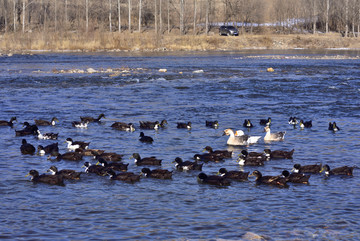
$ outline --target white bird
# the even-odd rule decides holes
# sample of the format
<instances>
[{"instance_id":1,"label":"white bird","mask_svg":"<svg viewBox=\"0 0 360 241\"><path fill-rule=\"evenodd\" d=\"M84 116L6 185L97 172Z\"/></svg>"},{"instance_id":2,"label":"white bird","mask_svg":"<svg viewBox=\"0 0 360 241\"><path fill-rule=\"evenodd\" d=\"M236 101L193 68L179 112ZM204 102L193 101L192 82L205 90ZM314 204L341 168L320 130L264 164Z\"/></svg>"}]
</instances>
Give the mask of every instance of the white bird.
<instances>
[{"instance_id":1,"label":"white bird","mask_svg":"<svg viewBox=\"0 0 360 241\"><path fill-rule=\"evenodd\" d=\"M227 142L228 145L235 145L233 146L245 145L252 144L253 142L254 140L250 140L251 137L248 135L235 136L235 134L233 130L232 129L228 129L224 130L224 135L228 135L229 137L228 141ZM253 141L251 142L249 141Z\"/></svg>"},{"instance_id":2,"label":"white bird","mask_svg":"<svg viewBox=\"0 0 360 241\"><path fill-rule=\"evenodd\" d=\"M286 131L283 132L271 133L270 128L271 127L267 126L263 128L266 133L264 137L264 141L279 141L284 140L284 139L286 132Z\"/></svg>"},{"instance_id":3,"label":"white bird","mask_svg":"<svg viewBox=\"0 0 360 241\"><path fill-rule=\"evenodd\" d=\"M258 142L261 137L262 136L249 136L248 141L249 144L253 144ZM245 136L245 134L242 130L238 130L235 132L235 136ZM248 136L247 134L246 136Z\"/></svg>"}]
</instances>

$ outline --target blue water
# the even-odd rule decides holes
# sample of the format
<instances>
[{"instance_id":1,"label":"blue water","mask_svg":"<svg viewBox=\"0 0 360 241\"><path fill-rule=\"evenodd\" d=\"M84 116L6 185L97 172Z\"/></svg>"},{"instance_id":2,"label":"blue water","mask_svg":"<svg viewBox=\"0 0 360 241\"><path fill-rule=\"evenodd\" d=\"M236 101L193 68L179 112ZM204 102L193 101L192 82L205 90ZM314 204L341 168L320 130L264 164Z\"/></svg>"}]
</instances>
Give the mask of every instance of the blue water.
<instances>
[{"instance_id":1,"label":"blue water","mask_svg":"<svg viewBox=\"0 0 360 241\"><path fill-rule=\"evenodd\" d=\"M8 120L15 115L18 121L13 128L0 127L0 201L1 205L0 236L1 240L82 240L87 239L146 240L227 239L236 240L262 237L267 240L360 240L360 170L355 168L353 177L327 177L312 174L309 185L292 185L288 188L256 185L251 176L248 182L232 182L230 187L222 188L197 183L198 172L176 172L172 162L177 156L189 161L207 145L217 149L234 150L234 157L222 163L204 163L203 171L208 174L216 173L222 166L229 170L260 171L265 175L279 175L283 169L290 170L295 163L306 164L322 163L334 168L342 165L359 166L360 146L360 60L358 51L260 51L197 53L131 54L44 54L0 56L0 120ZM58 141L61 153L66 151L66 138L91 142L90 147L124 154L124 162L129 163L129 171L140 173L141 168L134 165L131 154L138 151L142 157L155 156L163 160L162 168L174 171L172 180L141 179L138 183L130 184L84 173L79 181L66 181L66 187L32 183L26 175L31 168L43 173L54 163L59 169L69 168L81 171L84 161L95 162L87 156L81 162L61 161L55 163L48 161L46 156L22 155L20 149L22 137L15 137L15 130L21 129L24 121L32 123L34 119L50 119L55 116L61 121L55 127L39 127L40 131L60 133ZM227 137L222 135L224 128L243 129L247 134L264 136L263 127L259 125L259 119L272 117L272 131L286 131L285 141L267 143L263 141L247 147L230 147L226 145ZM284 150L295 149L294 158L290 160L271 160L262 167L239 167L235 157L245 148L251 151L261 151L265 148ZM154 137L153 145L139 142L139 120L168 120L168 127L159 131L145 130L145 134ZM87 129L76 129L70 124L81 116L97 116L103 112L107 118L100 124L91 123ZM301 130L286 123L291 116L313 121L313 128ZM113 130L110 126L114 121L135 122L136 131L132 133ZM56 142L28 136L27 141L36 147ZM193 122L191 131L176 128L176 122ZM221 128L213 129L205 127L205 120L218 120ZM334 134L326 129L334 120L342 130ZM251 119L255 127L249 131L242 127L243 119ZM98 73L68 73L73 69L84 70L94 68ZM158 72L160 68L168 69L166 73ZM265 70L270 67L275 68L273 73ZM202 73L192 72L203 69Z\"/></svg>"}]
</instances>

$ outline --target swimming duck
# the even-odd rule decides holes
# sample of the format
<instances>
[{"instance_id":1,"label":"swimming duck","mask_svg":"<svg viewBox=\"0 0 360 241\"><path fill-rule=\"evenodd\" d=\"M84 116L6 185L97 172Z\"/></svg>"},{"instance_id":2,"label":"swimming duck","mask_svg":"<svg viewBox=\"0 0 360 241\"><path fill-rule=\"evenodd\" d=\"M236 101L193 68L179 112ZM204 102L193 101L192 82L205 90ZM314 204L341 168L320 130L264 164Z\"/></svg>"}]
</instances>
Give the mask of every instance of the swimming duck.
<instances>
[{"instance_id":1,"label":"swimming duck","mask_svg":"<svg viewBox=\"0 0 360 241\"><path fill-rule=\"evenodd\" d=\"M28 154L32 155L34 154L36 150L34 146L28 143L27 143L26 139L23 139L22 142L22 144L20 148L22 154Z\"/></svg>"},{"instance_id":2,"label":"swimming duck","mask_svg":"<svg viewBox=\"0 0 360 241\"><path fill-rule=\"evenodd\" d=\"M97 155L95 155L95 159L99 160L101 158L105 160L105 161L112 162L120 162L122 161L123 155L121 154L116 153L112 152L104 152L104 153Z\"/></svg>"},{"instance_id":3,"label":"swimming duck","mask_svg":"<svg viewBox=\"0 0 360 241\"><path fill-rule=\"evenodd\" d=\"M39 131L41 130L37 130L37 137L38 139L49 140L57 140L58 138L58 133L45 133L43 134Z\"/></svg>"},{"instance_id":4,"label":"swimming duck","mask_svg":"<svg viewBox=\"0 0 360 241\"><path fill-rule=\"evenodd\" d=\"M284 140L284 139L286 132L286 131L283 132L271 133L270 128L271 127L268 126L264 127L264 132L265 130L266 134L264 138L264 141L280 141Z\"/></svg>"},{"instance_id":5,"label":"swimming duck","mask_svg":"<svg viewBox=\"0 0 360 241\"><path fill-rule=\"evenodd\" d=\"M297 123L298 125L298 121L296 117L290 117L288 121L288 122L290 125L294 125L294 127Z\"/></svg>"},{"instance_id":6,"label":"swimming duck","mask_svg":"<svg viewBox=\"0 0 360 241\"><path fill-rule=\"evenodd\" d=\"M54 117L50 120L52 121L43 120L39 119L36 119L34 120L36 125L39 126L55 126L56 122L60 122L59 121L56 117Z\"/></svg>"},{"instance_id":7,"label":"swimming duck","mask_svg":"<svg viewBox=\"0 0 360 241\"><path fill-rule=\"evenodd\" d=\"M120 162L111 162L109 163L102 158L100 158L99 157L97 165L99 162L101 165L102 166L108 168L106 169L111 169L115 171L127 171L129 163L125 164Z\"/></svg>"},{"instance_id":8,"label":"swimming duck","mask_svg":"<svg viewBox=\"0 0 360 241\"><path fill-rule=\"evenodd\" d=\"M271 119L269 116L268 119L260 119L259 124L265 126L270 126L271 124Z\"/></svg>"},{"instance_id":9,"label":"swimming duck","mask_svg":"<svg viewBox=\"0 0 360 241\"><path fill-rule=\"evenodd\" d=\"M301 129L307 128L311 128L312 126L312 121L310 120L311 121L306 121L300 120L300 123L299 124Z\"/></svg>"},{"instance_id":10,"label":"swimming duck","mask_svg":"<svg viewBox=\"0 0 360 241\"><path fill-rule=\"evenodd\" d=\"M91 156L95 157L101 155L105 152L104 150L96 149L86 149L78 148L74 150L76 151L74 152L77 152L82 155L85 156Z\"/></svg>"},{"instance_id":11,"label":"swimming duck","mask_svg":"<svg viewBox=\"0 0 360 241\"><path fill-rule=\"evenodd\" d=\"M162 128L166 127L166 126L168 123L165 119L160 122L162 123L159 123L159 121L152 122L150 121L139 121L140 125L140 128L143 129L154 129L156 130L160 128L160 127Z\"/></svg>"},{"instance_id":12,"label":"swimming duck","mask_svg":"<svg viewBox=\"0 0 360 241\"><path fill-rule=\"evenodd\" d=\"M263 152L249 152L246 150L242 150L241 152L241 156L242 155L246 157L255 158L259 158L261 159L265 157L266 160L269 160L270 158L266 156L267 155Z\"/></svg>"},{"instance_id":13,"label":"swimming duck","mask_svg":"<svg viewBox=\"0 0 360 241\"><path fill-rule=\"evenodd\" d=\"M291 159L293 158L293 154L295 150L293 148L291 151L277 150L272 151L269 149L264 149L264 152L266 156L270 159Z\"/></svg>"},{"instance_id":14,"label":"swimming duck","mask_svg":"<svg viewBox=\"0 0 360 241\"><path fill-rule=\"evenodd\" d=\"M330 121L329 125L328 130L333 130L331 131L336 132L340 130L341 129L337 126L336 122L331 123Z\"/></svg>"},{"instance_id":15,"label":"swimming duck","mask_svg":"<svg viewBox=\"0 0 360 241\"><path fill-rule=\"evenodd\" d=\"M57 175L62 176L63 179L78 180L80 179L81 172L77 172L74 170L68 169L64 169L59 171L56 166L52 166L46 171L51 173L51 175Z\"/></svg>"},{"instance_id":16,"label":"swimming duck","mask_svg":"<svg viewBox=\"0 0 360 241\"><path fill-rule=\"evenodd\" d=\"M250 176L255 176L256 178L256 180L255 180L257 184L266 184L278 186L283 187L288 187L286 178L279 176L263 176L261 172L257 170L255 170Z\"/></svg>"},{"instance_id":17,"label":"swimming duck","mask_svg":"<svg viewBox=\"0 0 360 241\"><path fill-rule=\"evenodd\" d=\"M332 169L330 169L329 164L328 166L327 164L323 166L320 172L322 172L324 171L326 176L335 175L342 175L353 176L353 171L354 167L352 167L344 166Z\"/></svg>"},{"instance_id":18,"label":"swimming duck","mask_svg":"<svg viewBox=\"0 0 360 241\"><path fill-rule=\"evenodd\" d=\"M24 122L23 127L24 125L24 129L20 130L15 130L16 137L17 136L34 135L37 135L38 127L35 125L31 125L27 122Z\"/></svg>"},{"instance_id":19,"label":"swimming duck","mask_svg":"<svg viewBox=\"0 0 360 241\"><path fill-rule=\"evenodd\" d=\"M310 175L306 175L302 173L290 173L289 171L285 170L282 173L282 175L287 181L288 182L296 183L309 184L309 181Z\"/></svg>"},{"instance_id":20,"label":"swimming duck","mask_svg":"<svg viewBox=\"0 0 360 241\"><path fill-rule=\"evenodd\" d=\"M259 156L249 156L247 151L245 149L239 156L237 160L238 164L242 166L263 166L265 161L267 161L268 160L265 155Z\"/></svg>"},{"instance_id":21,"label":"swimming duck","mask_svg":"<svg viewBox=\"0 0 360 241\"><path fill-rule=\"evenodd\" d=\"M253 126L253 125L250 120L251 119L245 119L243 125L243 127L250 128L254 127Z\"/></svg>"},{"instance_id":22,"label":"swimming duck","mask_svg":"<svg viewBox=\"0 0 360 241\"><path fill-rule=\"evenodd\" d=\"M231 184L229 180L226 178L221 176L215 175L208 175L202 172L203 173L199 173L197 178L198 182L206 184L208 184L220 186L228 186Z\"/></svg>"},{"instance_id":23,"label":"swimming duck","mask_svg":"<svg viewBox=\"0 0 360 241\"><path fill-rule=\"evenodd\" d=\"M232 151L224 150L216 150L214 151L211 146L206 146L203 151L208 151L208 153L212 154L210 155L215 155L220 157L223 158L231 158L232 156L233 151L232 153Z\"/></svg>"},{"instance_id":24,"label":"swimming duck","mask_svg":"<svg viewBox=\"0 0 360 241\"><path fill-rule=\"evenodd\" d=\"M225 129L223 135L228 135L229 137L227 141L227 145L230 145L239 146L252 144L248 141L252 141L250 140L250 136L247 135L235 136L235 134L232 129Z\"/></svg>"},{"instance_id":25,"label":"swimming duck","mask_svg":"<svg viewBox=\"0 0 360 241\"><path fill-rule=\"evenodd\" d=\"M219 124L217 120L213 121L208 121L206 120L205 126L208 127L210 127L216 129L219 127Z\"/></svg>"},{"instance_id":26,"label":"swimming duck","mask_svg":"<svg viewBox=\"0 0 360 241\"><path fill-rule=\"evenodd\" d=\"M73 127L80 128L87 128L89 123L89 121L73 121L72 124Z\"/></svg>"},{"instance_id":27,"label":"swimming duck","mask_svg":"<svg viewBox=\"0 0 360 241\"><path fill-rule=\"evenodd\" d=\"M118 180L123 181L127 183L133 183L139 181L140 181L140 175L137 175L132 172L121 172L117 174L112 170L108 170L107 169L106 174L109 175L111 180Z\"/></svg>"},{"instance_id":28,"label":"swimming duck","mask_svg":"<svg viewBox=\"0 0 360 241\"><path fill-rule=\"evenodd\" d=\"M100 165L93 165L89 162L85 162L83 166L81 167L85 167L85 172L88 173L92 173L96 174L100 176L105 176L108 170L108 169Z\"/></svg>"},{"instance_id":29,"label":"swimming duck","mask_svg":"<svg viewBox=\"0 0 360 241\"><path fill-rule=\"evenodd\" d=\"M177 124L177 128L180 129L189 129L189 131L192 127L191 124L192 126L191 122L183 123L185 122L178 122Z\"/></svg>"},{"instance_id":30,"label":"swimming duck","mask_svg":"<svg viewBox=\"0 0 360 241\"><path fill-rule=\"evenodd\" d=\"M199 164L196 162L187 161L183 161L180 157L176 157L174 161L173 161L175 164L175 168L180 171L197 170L201 171L202 169L203 164Z\"/></svg>"},{"instance_id":31,"label":"swimming duck","mask_svg":"<svg viewBox=\"0 0 360 241\"><path fill-rule=\"evenodd\" d=\"M320 173L320 172L322 169L322 164L318 164L308 165L301 166L300 164L294 164L292 171L292 172L297 173Z\"/></svg>"},{"instance_id":32,"label":"swimming duck","mask_svg":"<svg viewBox=\"0 0 360 241\"><path fill-rule=\"evenodd\" d=\"M261 137L262 136L251 136L246 135L246 136L248 136L248 140L246 141L250 144L253 144L258 142ZM245 136L245 135L245 134L242 130L238 130L235 132L235 136Z\"/></svg>"},{"instance_id":33,"label":"swimming duck","mask_svg":"<svg viewBox=\"0 0 360 241\"><path fill-rule=\"evenodd\" d=\"M79 161L83 159L83 155L77 152L66 152L63 154L58 153L55 158L56 159L50 159L50 157L48 157L48 160L53 161L67 160L70 161Z\"/></svg>"},{"instance_id":34,"label":"swimming duck","mask_svg":"<svg viewBox=\"0 0 360 241\"><path fill-rule=\"evenodd\" d=\"M154 141L152 137L148 136L145 136L144 132L140 132L139 140L142 142L148 143L152 143Z\"/></svg>"},{"instance_id":35,"label":"swimming duck","mask_svg":"<svg viewBox=\"0 0 360 241\"><path fill-rule=\"evenodd\" d=\"M37 151L39 155L41 155L50 154L54 156L58 154L59 152L58 144L57 142L52 144L51 144L44 147L42 145L38 145L38 151Z\"/></svg>"},{"instance_id":36,"label":"swimming duck","mask_svg":"<svg viewBox=\"0 0 360 241\"><path fill-rule=\"evenodd\" d=\"M87 117L80 117L81 121L84 122L89 122L87 123L92 122L100 122L100 121L103 117L104 119L106 118L104 114L100 114L98 117L98 118L89 117L85 116Z\"/></svg>"},{"instance_id":37,"label":"swimming duck","mask_svg":"<svg viewBox=\"0 0 360 241\"><path fill-rule=\"evenodd\" d=\"M224 161L223 157L220 157L220 156L209 153L206 153L202 154L196 154L195 153L194 158L196 161L209 162L222 162Z\"/></svg>"},{"instance_id":38,"label":"swimming duck","mask_svg":"<svg viewBox=\"0 0 360 241\"><path fill-rule=\"evenodd\" d=\"M11 117L10 121L0 120L0 126L8 126L13 127L14 122L18 120L17 119L16 117Z\"/></svg>"},{"instance_id":39,"label":"swimming duck","mask_svg":"<svg viewBox=\"0 0 360 241\"><path fill-rule=\"evenodd\" d=\"M62 176L54 175L49 175L43 174L39 175L39 172L35 170L30 170L26 177L30 175L32 176L31 181L35 182L35 183L39 182L49 184L56 185L65 186Z\"/></svg>"},{"instance_id":40,"label":"swimming duck","mask_svg":"<svg viewBox=\"0 0 360 241\"><path fill-rule=\"evenodd\" d=\"M129 131L131 132L135 131L134 125L131 123L127 123L129 124L122 122L116 122L112 124L111 127L117 130L125 131Z\"/></svg>"},{"instance_id":41,"label":"swimming duck","mask_svg":"<svg viewBox=\"0 0 360 241\"><path fill-rule=\"evenodd\" d=\"M155 169L151 170L148 168L142 168L141 173L143 175L146 177L148 177L160 179L171 179L172 177L172 171L170 171L162 169Z\"/></svg>"},{"instance_id":42,"label":"swimming duck","mask_svg":"<svg viewBox=\"0 0 360 241\"><path fill-rule=\"evenodd\" d=\"M161 165L162 160L157 158L153 156L154 157L147 157L141 158L139 153L133 153L132 157L135 159L134 162L137 166L144 165Z\"/></svg>"},{"instance_id":43,"label":"swimming duck","mask_svg":"<svg viewBox=\"0 0 360 241\"><path fill-rule=\"evenodd\" d=\"M218 174L223 177L226 178L235 180L240 181L244 181L248 180L249 172L235 171L227 171L227 169L225 168L220 168Z\"/></svg>"},{"instance_id":44,"label":"swimming duck","mask_svg":"<svg viewBox=\"0 0 360 241\"><path fill-rule=\"evenodd\" d=\"M84 149L88 149L88 147L90 143L90 142L77 141L73 141L72 138L67 138L66 141L67 145L68 143L67 148L70 150L74 150L79 148Z\"/></svg>"}]
</instances>

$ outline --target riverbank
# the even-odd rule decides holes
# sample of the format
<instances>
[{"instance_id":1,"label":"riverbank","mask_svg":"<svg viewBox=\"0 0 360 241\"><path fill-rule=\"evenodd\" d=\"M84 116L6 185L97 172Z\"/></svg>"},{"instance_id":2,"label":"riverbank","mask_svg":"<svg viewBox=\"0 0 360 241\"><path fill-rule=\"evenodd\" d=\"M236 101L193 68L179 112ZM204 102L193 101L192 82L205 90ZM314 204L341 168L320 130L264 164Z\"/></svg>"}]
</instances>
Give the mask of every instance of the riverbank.
<instances>
[{"instance_id":1,"label":"riverbank","mask_svg":"<svg viewBox=\"0 0 360 241\"><path fill-rule=\"evenodd\" d=\"M104 33L96 32L91 34L81 34L72 33L60 34L56 36L40 33L12 34L0 35L0 53L4 54L34 51L64 52L62 51L80 52L111 51L118 52L144 52L177 51L234 51L246 49L296 49L300 48L307 49L360 49L360 38L345 38L338 34L333 33L329 34L319 34L315 35L309 34L269 35L252 35L248 34L230 37L213 34L208 36L202 35L177 35L173 34L167 35L156 35L150 32L138 33L139 32L130 33L126 32L120 33Z\"/></svg>"}]
</instances>

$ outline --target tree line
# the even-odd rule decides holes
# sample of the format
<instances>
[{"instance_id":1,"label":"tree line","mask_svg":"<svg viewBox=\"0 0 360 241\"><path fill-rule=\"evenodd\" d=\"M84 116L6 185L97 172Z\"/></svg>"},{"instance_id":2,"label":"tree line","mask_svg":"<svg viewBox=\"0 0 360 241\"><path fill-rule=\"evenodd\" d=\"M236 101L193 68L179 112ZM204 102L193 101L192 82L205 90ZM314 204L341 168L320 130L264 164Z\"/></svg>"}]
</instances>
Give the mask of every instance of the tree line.
<instances>
[{"instance_id":1,"label":"tree line","mask_svg":"<svg viewBox=\"0 0 360 241\"><path fill-rule=\"evenodd\" d=\"M338 32L350 37L359 37L360 29L360 0L214 0L105 0L101 1L95 0L0 0L0 32L4 33L15 32L23 33L36 31L53 33L62 32L68 32L87 33L95 31L121 32L126 31L154 31L158 34L166 34L173 33L198 35L215 32L219 25L236 25L242 34L259 32L284 34L291 33L319 33Z\"/></svg>"}]
</instances>

